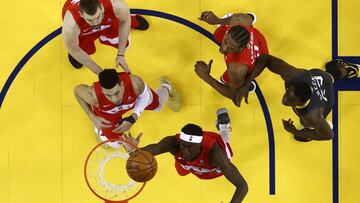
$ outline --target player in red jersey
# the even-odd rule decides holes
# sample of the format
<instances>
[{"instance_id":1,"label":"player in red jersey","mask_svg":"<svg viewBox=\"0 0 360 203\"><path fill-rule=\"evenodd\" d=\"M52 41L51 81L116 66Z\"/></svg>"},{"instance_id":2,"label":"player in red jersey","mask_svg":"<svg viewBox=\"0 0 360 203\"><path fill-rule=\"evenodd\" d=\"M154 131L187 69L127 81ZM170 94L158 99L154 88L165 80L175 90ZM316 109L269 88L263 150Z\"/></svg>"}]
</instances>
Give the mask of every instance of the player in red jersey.
<instances>
[{"instance_id":1,"label":"player in red jersey","mask_svg":"<svg viewBox=\"0 0 360 203\"><path fill-rule=\"evenodd\" d=\"M238 203L242 201L247 193L248 189L247 183L238 170L231 162L232 152L229 144L230 140L230 121L228 113L226 109L222 108L217 111L217 126L219 133L203 131L201 127L194 124L187 124L182 128L180 133L172 136L168 136L164 138L159 142L155 144L150 144L140 149L150 152L152 155L157 155L168 152L174 156L175 160L175 167L179 175L184 176L191 173L201 179L213 179L224 175L230 182L236 186L236 190L232 198L231 203ZM137 145L140 139L141 134L135 139L129 134L124 134L126 139Z\"/></svg>"},{"instance_id":2,"label":"player in red jersey","mask_svg":"<svg viewBox=\"0 0 360 203\"><path fill-rule=\"evenodd\" d=\"M75 96L81 106L95 126L97 130L100 140L104 141L108 139L116 139L120 137L122 133L129 130L139 117L144 110L159 111L169 98L169 108L175 112L180 110L181 105L180 96L167 77L163 77L159 80L161 84L156 93L144 83L142 79L137 76L126 73L117 73L115 69L106 69L99 73L99 82L95 82L92 86L89 86L82 84L75 87ZM131 110L133 108L133 113L129 116L123 119L122 115Z\"/></svg>"},{"instance_id":3,"label":"player in red jersey","mask_svg":"<svg viewBox=\"0 0 360 203\"><path fill-rule=\"evenodd\" d=\"M76 68L80 68L84 65L86 66L95 73L98 74L102 69L96 62L91 59L90 55L95 54L96 48L94 44L95 40L99 39L100 43L112 46L118 49L118 50L115 60L117 66L121 66L126 72L131 72L125 60L125 49L128 45L128 39L130 31L130 27L139 30L146 30L149 26L147 21L142 16L136 15L130 15L129 7L124 0L67 0L64 5L62 12L63 24L62 33L65 46L68 52L68 57L71 64Z\"/></svg>"},{"instance_id":4,"label":"player in red jersey","mask_svg":"<svg viewBox=\"0 0 360 203\"><path fill-rule=\"evenodd\" d=\"M219 24L221 25L215 30L214 36L215 40L221 45L219 50L224 56L227 68L221 78L221 81L216 80L210 75L212 60L207 64L203 61L197 61L195 65L195 71L198 76L224 96L233 100L236 105L240 106L235 100L237 89L242 86L246 77L252 70L254 68L256 59L262 54L267 54L268 52L267 42L261 32L252 26L256 18L254 14L235 14L225 18L218 18L212 11L204 11L199 19L212 25ZM251 89L255 90L255 83L252 83Z\"/></svg>"}]
</instances>

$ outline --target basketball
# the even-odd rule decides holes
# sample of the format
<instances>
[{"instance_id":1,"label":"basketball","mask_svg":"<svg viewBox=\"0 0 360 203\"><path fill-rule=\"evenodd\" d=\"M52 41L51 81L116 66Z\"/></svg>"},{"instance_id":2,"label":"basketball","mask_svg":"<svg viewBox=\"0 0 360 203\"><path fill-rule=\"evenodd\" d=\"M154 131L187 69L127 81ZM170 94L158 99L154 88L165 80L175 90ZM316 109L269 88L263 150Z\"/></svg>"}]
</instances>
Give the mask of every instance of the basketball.
<instances>
[{"instance_id":1,"label":"basketball","mask_svg":"<svg viewBox=\"0 0 360 203\"><path fill-rule=\"evenodd\" d=\"M157 162L153 155L150 153L146 151L140 150L138 150L131 154L126 163L126 169L129 176L129 177L135 181L140 182L146 182L152 179L155 175L157 171Z\"/></svg>"}]
</instances>

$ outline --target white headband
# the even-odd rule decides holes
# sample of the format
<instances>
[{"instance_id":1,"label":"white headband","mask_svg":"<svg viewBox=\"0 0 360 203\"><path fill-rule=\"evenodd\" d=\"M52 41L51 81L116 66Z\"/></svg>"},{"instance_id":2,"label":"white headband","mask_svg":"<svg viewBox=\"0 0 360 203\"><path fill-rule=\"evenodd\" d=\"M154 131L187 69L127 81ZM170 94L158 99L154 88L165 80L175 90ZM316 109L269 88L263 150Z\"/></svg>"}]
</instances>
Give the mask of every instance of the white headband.
<instances>
[{"instance_id":1,"label":"white headband","mask_svg":"<svg viewBox=\"0 0 360 203\"><path fill-rule=\"evenodd\" d=\"M181 132L180 135L180 139L187 142L194 143L201 143L203 138L203 136L193 135L187 134L183 132Z\"/></svg>"}]
</instances>

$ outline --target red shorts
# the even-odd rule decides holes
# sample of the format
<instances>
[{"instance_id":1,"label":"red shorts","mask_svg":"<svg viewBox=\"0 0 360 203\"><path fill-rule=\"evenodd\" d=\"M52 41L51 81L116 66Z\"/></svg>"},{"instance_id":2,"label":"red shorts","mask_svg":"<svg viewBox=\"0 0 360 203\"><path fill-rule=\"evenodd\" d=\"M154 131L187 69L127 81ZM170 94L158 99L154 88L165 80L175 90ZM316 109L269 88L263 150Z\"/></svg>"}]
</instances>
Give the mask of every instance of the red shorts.
<instances>
[{"instance_id":1,"label":"red shorts","mask_svg":"<svg viewBox=\"0 0 360 203\"><path fill-rule=\"evenodd\" d=\"M118 126L118 122L122 119L122 116L115 117L111 115L107 116L101 116L107 120L111 121L113 127L101 129L102 133L101 134L102 136L106 136L109 139L117 139L121 137L122 135L122 133L117 133L111 132ZM158 106L159 108L159 96L151 89L153 100L145 109L146 110L155 110Z\"/></svg>"}]
</instances>

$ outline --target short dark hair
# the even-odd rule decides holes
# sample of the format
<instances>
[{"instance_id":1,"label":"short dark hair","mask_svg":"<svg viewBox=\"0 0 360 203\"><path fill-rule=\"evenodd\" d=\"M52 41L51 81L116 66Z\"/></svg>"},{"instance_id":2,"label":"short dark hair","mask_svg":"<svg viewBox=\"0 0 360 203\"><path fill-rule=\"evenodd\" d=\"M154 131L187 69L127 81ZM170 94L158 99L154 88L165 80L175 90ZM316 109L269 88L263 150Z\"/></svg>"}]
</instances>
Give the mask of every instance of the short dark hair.
<instances>
[{"instance_id":1,"label":"short dark hair","mask_svg":"<svg viewBox=\"0 0 360 203\"><path fill-rule=\"evenodd\" d=\"M249 41L250 37L250 33L249 32L245 27L239 25L237 26L233 26L228 32L228 33L235 42L239 44L240 47L244 47Z\"/></svg>"},{"instance_id":2,"label":"short dark hair","mask_svg":"<svg viewBox=\"0 0 360 203\"><path fill-rule=\"evenodd\" d=\"M100 7L100 1L98 0L80 0L80 4L79 2L80 7L80 11L81 13L84 12L89 15L94 15L99 7Z\"/></svg>"},{"instance_id":3,"label":"short dark hair","mask_svg":"<svg viewBox=\"0 0 360 203\"><path fill-rule=\"evenodd\" d=\"M304 82L297 82L290 85L294 87L294 94L299 98L301 102L305 102L309 100L310 99L312 95L312 91L310 85Z\"/></svg>"},{"instance_id":4,"label":"short dark hair","mask_svg":"<svg viewBox=\"0 0 360 203\"><path fill-rule=\"evenodd\" d=\"M203 131L201 127L197 125L190 123L186 125L181 129L182 132L187 134L201 136L203 135Z\"/></svg>"},{"instance_id":5,"label":"short dark hair","mask_svg":"<svg viewBox=\"0 0 360 203\"><path fill-rule=\"evenodd\" d=\"M99 76L99 80L101 87L102 87L106 89L110 89L114 87L115 87L116 84L120 84L118 83L120 82L118 74L115 69L104 69L104 70L100 72L98 78Z\"/></svg>"}]
</instances>

